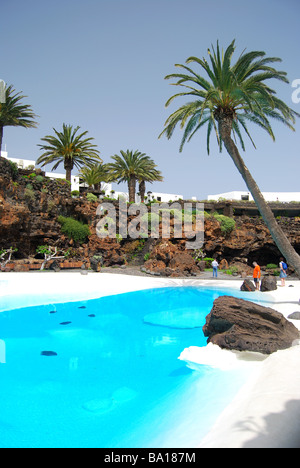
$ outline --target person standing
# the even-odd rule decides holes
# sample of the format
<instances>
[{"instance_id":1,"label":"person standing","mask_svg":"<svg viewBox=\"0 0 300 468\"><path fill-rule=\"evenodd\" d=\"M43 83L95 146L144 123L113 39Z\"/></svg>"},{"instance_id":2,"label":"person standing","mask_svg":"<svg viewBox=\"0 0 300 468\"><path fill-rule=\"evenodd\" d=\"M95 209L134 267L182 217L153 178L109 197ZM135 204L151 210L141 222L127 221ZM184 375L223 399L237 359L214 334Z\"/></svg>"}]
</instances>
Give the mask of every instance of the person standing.
<instances>
[{"instance_id":1,"label":"person standing","mask_svg":"<svg viewBox=\"0 0 300 468\"><path fill-rule=\"evenodd\" d=\"M218 269L219 265L216 259L214 259L212 263L213 271L213 277L216 277L217 279L218 275Z\"/></svg>"},{"instance_id":2,"label":"person standing","mask_svg":"<svg viewBox=\"0 0 300 468\"><path fill-rule=\"evenodd\" d=\"M253 277L257 292L258 290L259 292L260 281L261 275L261 271L260 266L256 263L258 262L253 262L254 269L253 273Z\"/></svg>"},{"instance_id":3,"label":"person standing","mask_svg":"<svg viewBox=\"0 0 300 468\"><path fill-rule=\"evenodd\" d=\"M280 266L280 270L281 286L284 287L285 285L285 281L287 277L287 273L286 272L288 267L283 258L281 256L279 266Z\"/></svg>"}]
</instances>

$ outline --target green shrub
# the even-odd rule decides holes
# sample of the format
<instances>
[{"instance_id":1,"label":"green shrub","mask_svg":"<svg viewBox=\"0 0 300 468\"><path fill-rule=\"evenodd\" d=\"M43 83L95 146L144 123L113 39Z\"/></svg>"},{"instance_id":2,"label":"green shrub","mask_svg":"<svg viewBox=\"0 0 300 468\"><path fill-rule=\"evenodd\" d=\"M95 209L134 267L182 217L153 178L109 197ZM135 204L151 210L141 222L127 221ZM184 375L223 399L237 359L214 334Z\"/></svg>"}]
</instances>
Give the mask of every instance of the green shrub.
<instances>
[{"instance_id":1,"label":"green shrub","mask_svg":"<svg viewBox=\"0 0 300 468\"><path fill-rule=\"evenodd\" d=\"M34 191L29 188L26 188L24 192L25 198L28 201L34 201L35 199L35 195Z\"/></svg>"},{"instance_id":2,"label":"green shrub","mask_svg":"<svg viewBox=\"0 0 300 468\"><path fill-rule=\"evenodd\" d=\"M12 173L14 180L17 176L19 171L18 172L18 168L17 164L11 161L8 161L10 165L12 172Z\"/></svg>"},{"instance_id":3,"label":"green shrub","mask_svg":"<svg viewBox=\"0 0 300 468\"><path fill-rule=\"evenodd\" d=\"M212 215L215 217L220 224L221 230L224 235L228 235L229 234L235 229L236 224L234 220L234 219L231 218L223 215L216 214Z\"/></svg>"},{"instance_id":4,"label":"green shrub","mask_svg":"<svg viewBox=\"0 0 300 468\"><path fill-rule=\"evenodd\" d=\"M35 179L35 181L41 183L39 182L44 182L44 177L40 175L37 175Z\"/></svg>"},{"instance_id":5,"label":"green shrub","mask_svg":"<svg viewBox=\"0 0 300 468\"><path fill-rule=\"evenodd\" d=\"M205 261L205 268L210 268L212 263L214 259L215 258L211 258L207 257L202 260Z\"/></svg>"},{"instance_id":6,"label":"green shrub","mask_svg":"<svg viewBox=\"0 0 300 468\"><path fill-rule=\"evenodd\" d=\"M66 218L62 216L59 216L58 221L61 225L61 229L62 233L66 235L75 242L77 242L80 244L84 243L87 238L88 237L89 237L91 233L88 225L82 223L72 218Z\"/></svg>"},{"instance_id":7,"label":"green shrub","mask_svg":"<svg viewBox=\"0 0 300 468\"><path fill-rule=\"evenodd\" d=\"M239 270L238 269L237 267L233 266L223 272L226 274L229 275L237 274Z\"/></svg>"},{"instance_id":8,"label":"green shrub","mask_svg":"<svg viewBox=\"0 0 300 468\"><path fill-rule=\"evenodd\" d=\"M97 202L98 200L97 196L91 193L88 193L86 197L89 202Z\"/></svg>"},{"instance_id":9,"label":"green shrub","mask_svg":"<svg viewBox=\"0 0 300 468\"><path fill-rule=\"evenodd\" d=\"M274 269L279 268L278 265L270 263L271 264L267 264L266 267L268 269Z\"/></svg>"},{"instance_id":10,"label":"green shrub","mask_svg":"<svg viewBox=\"0 0 300 468\"><path fill-rule=\"evenodd\" d=\"M80 194L81 193L77 190L75 190L71 192L71 196L74 197L78 197Z\"/></svg>"}]
</instances>

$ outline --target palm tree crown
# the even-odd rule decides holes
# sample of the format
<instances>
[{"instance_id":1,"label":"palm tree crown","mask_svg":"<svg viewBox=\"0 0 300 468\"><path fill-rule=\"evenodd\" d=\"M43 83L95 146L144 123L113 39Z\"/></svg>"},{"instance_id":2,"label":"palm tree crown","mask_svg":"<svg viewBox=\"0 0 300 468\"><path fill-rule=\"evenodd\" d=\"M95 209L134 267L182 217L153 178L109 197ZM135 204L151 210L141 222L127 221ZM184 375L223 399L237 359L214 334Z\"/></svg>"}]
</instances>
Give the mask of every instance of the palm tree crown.
<instances>
[{"instance_id":1,"label":"palm tree crown","mask_svg":"<svg viewBox=\"0 0 300 468\"><path fill-rule=\"evenodd\" d=\"M3 137L3 131L4 127L9 126L28 128L34 128L38 126L35 120L37 116L34 113L31 106L27 104L23 104L22 101L25 97L20 93L16 92L14 88L11 85L6 88L5 93L5 102L0 103L0 155L1 153Z\"/></svg>"},{"instance_id":2,"label":"palm tree crown","mask_svg":"<svg viewBox=\"0 0 300 468\"><path fill-rule=\"evenodd\" d=\"M177 81L174 85L185 87L186 91L174 95L166 102L167 107L175 98L183 96L193 96L194 100L183 105L168 118L163 131L160 136L164 134L170 139L176 126L180 123L181 128L185 128L180 148L181 152L185 143L190 140L201 127L207 124L207 148L208 154L210 149L209 145L211 132L215 131L220 149L222 149L222 139L220 133L219 123L226 118L230 120L231 130L234 136L238 138L244 151L245 148L241 130L242 128L255 146L247 127L247 123L251 122L261 127L275 140L274 134L269 119L276 119L294 130L295 117L300 115L275 96L276 92L265 83L269 80L274 79L288 83L286 73L275 69L269 65L282 60L275 57L265 57L265 51L255 51L241 54L235 64L230 63L235 49L235 41L233 41L226 50L224 54L220 52L219 43L216 50L212 46L212 53L208 48L211 66L205 58L189 57L185 64L196 63L206 74L205 78L186 65L175 65L186 72L168 75L165 79L176 79Z\"/></svg>"},{"instance_id":3,"label":"palm tree crown","mask_svg":"<svg viewBox=\"0 0 300 468\"><path fill-rule=\"evenodd\" d=\"M100 164L94 164L90 166L86 166L82 168L79 174L80 178L90 187L92 187L101 189L101 183L103 182L107 182L108 180L108 165L99 163Z\"/></svg>"},{"instance_id":4,"label":"palm tree crown","mask_svg":"<svg viewBox=\"0 0 300 468\"><path fill-rule=\"evenodd\" d=\"M184 65L176 65L185 72L168 75L165 79L176 79L175 85L185 88L184 92L176 94L167 101L166 106L179 97L193 97L192 101L184 104L169 116L160 137L164 134L170 139L178 123L184 131L180 147L181 152L184 144L192 138L198 130L207 124L207 150L209 154L211 131L215 132L220 150L224 144L227 151L247 185L274 240L282 254L295 269L300 277L300 257L291 245L287 237L278 224L271 209L266 202L262 194L239 153L236 143L237 139L245 151L245 147L242 135L243 129L255 147L247 126L248 122L256 124L265 131L275 140L270 121L275 120L287 125L293 132L296 118L300 116L276 96L276 92L267 84L272 79L288 83L286 72L276 70L271 64L282 61L275 57L266 57L265 52L257 51L242 53L236 62L232 64L232 57L235 50L234 40L225 51L221 53L218 42L216 50L212 47L212 51L208 49L210 63L204 58L190 57ZM205 73L205 78L186 65L191 63L198 64Z\"/></svg>"},{"instance_id":5,"label":"palm tree crown","mask_svg":"<svg viewBox=\"0 0 300 468\"><path fill-rule=\"evenodd\" d=\"M96 145L92 144L93 138L84 138L88 132L77 133L81 127L77 126L73 131L73 127L70 125L63 124L63 129L61 133L54 129L53 128L56 136L47 136L41 139L47 144L38 145L44 152L37 161L37 163L43 166L54 163L53 170L56 170L62 162L66 171L66 179L71 182L71 173L74 167L78 169L85 165L89 165L102 162Z\"/></svg>"},{"instance_id":6,"label":"palm tree crown","mask_svg":"<svg viewBox=\"0 0 300 468\"><path fill-rule=\"evenodd\" d=\"M118 180L118 183L127 182L129 191L129 202L135 202L136 184L137 181L144 181L148 180L155 181L154 177L161 177L161 173L155 169L157 167L151 158L144 153L137 151L133 152L128 150L126 152L121 150L121 156L117 155L112 156L113 163L108 164L110 175L110 181Z\"/></svg>"}]
</instances>

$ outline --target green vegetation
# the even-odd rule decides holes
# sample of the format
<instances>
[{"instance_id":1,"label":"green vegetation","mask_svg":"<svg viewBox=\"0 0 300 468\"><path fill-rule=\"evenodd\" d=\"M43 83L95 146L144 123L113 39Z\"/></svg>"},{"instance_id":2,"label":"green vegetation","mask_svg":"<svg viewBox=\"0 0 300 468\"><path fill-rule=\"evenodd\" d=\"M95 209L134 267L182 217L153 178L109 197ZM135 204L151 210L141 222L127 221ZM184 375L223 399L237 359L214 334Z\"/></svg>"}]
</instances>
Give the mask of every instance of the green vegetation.
<instances>
[{"instance_id":1,"label":"green vegetation","mask_svg":"<svg viewBox=\"0 0 300 468\"><path fill-rule=\"evenodd\" d=\"M71 183L71 173L75 166L78 169L86 165L96 164L102 161L99 156L99 152L96 148L96 145L92 144L93 138L85 138L88 132L87 131L77 134L80 128L78 125L73 131L73 127L69 125L63 124L63 129L61 133L54 129L55 136L47 136L41 139L46 144L38 145L44 151L36 163L43 166L54 163L52 170L56 170L62 162L66 171L66 180Z\"/></svg>"},{"instance_id":2,"label":"green vegetation","mask_svg":"<svg viewBox=\"0 0 300 468\"><path fill-rule=\"evenodd\" d=\"M231 218L226 216L217 214L213 214L214 218L220 223L221 230L222 232L225 236L230 234L235 228L236 224L234 220L234 219Z\"/></svg>"},{"instance_id":3,"label":"green vegetation","mask_svg":"<svg viewBox=\"0 0 300 468\"><path fill-rule=\"evenodd\" d=\"M80 172L80 177L84 183L86 183L91 189L92 187L96 190L100 191L101 189L101 183L103 182L107 182L108 180L108 165L99 163L83 167Z\"/></svg>"},{"instance_id":4,"label":"green vegetation","mask_svg":"<svg viewBox=\"0 0 300 468\"><path fill-rule=\"evenodd\" d=\"M62 233L66 235L75 242L80 244L84 243L91 233L88 225L82 223L70 217L66 218L62 216L58 216L58 221L61 225L61 229Z\"/></svg>"},{"instance_id":5,"label":"green vegetation","mask_svg":"<svg viewBox=\"0 0 300 468\"><path fill-rule=\"evenodd\" d=\"M0 153L1 155L3 137L4 127L8 126L28 128L33 128L37 127L37 123L35 121L36 116L33 111L30 105L24 104L22 102L25 96L20 93L16 92L12 86L8 86L6 89L6 96L5 103L0 103Z\"/></svg>"},{"instance_id":6,"label":"green vegetation","mask_svg":"<svg viewBox=\"0 0 300 468\"><path fill-rule=\"evenodd\" d=\"M108 164L109 176L109 181L128 182L129 202L135 203L136 187L137 180L139 183L139 189L142 202L144 201L145 191L145 181L151 182L156 181L162 181L163 179L160 171L156 169L157 166L151 158L145 154L138 151L133 152L128 150L126 152L121 150L121 156L117 155L112 156L113 163Z\"/></svg>"},{"instance_id":7,"label":"green vegetation","mask_svg":"<svg viewBox=\"0 0 300 468\"><path fill-rule=\"evenodd\" d=\"M91 193L87 193L87 196L86 197L89 202L96 202L98 201L98 197L95 195Z\"/></svg>"},{"instance_id":8,"label":"green vegetation","mask_svg":"<svg viewBox=\"0 0 300 468\"><path fill-rule=\"evenodd\" d=\"M32 189L32 188L28 187L30 188L27 187L24 192L25 199L28 201L29 201L33 202L35 199L36 198L35 193ZM28 185L30 185L29 183Z\"/></svg>"}]
</instances>

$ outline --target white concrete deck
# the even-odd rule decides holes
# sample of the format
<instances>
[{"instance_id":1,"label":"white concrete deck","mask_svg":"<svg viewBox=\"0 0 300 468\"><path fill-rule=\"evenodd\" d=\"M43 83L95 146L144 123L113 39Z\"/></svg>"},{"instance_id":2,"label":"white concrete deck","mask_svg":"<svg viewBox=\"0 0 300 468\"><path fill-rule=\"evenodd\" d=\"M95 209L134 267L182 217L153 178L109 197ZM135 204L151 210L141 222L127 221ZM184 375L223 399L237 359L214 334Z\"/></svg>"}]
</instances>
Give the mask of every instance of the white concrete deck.
<instances>
[{"instance_id":1,"label":"white concrete deck","mask_svg":"<svg viewBox=\"0 0 300 468\"><path fill-rule=\"evenodd\" d=\"M199 444L200 448L300 448L300 345L296 343L292 348L275 353L261 361L254 359L251 364L255 366L255 372L233 401L220 416L212 429ZM188 279L173 279L104 274L91 274L84 276L79 273L57 273L40 272L36 273L0 273L0 312L8 309L12 303L22 307L48 302L73 301L146 289L171 286L214 286L235 288L239 289L242 282L240 279L235 281ZM272 307L287 316L294 311L300 311L300 281L287 281L286 287L270 293L249 293L249 300L258 294L266 301L266 306ZM238 356L218 348L216 360L216 350L208 346L205 352L204 362L224 368L234 365L249 364L247 354ZM189 353L189 360L199 362L199 353L196 348ZM293 321L294 325L300 330L300 321Z\"/></svg>"}]
</instances>

